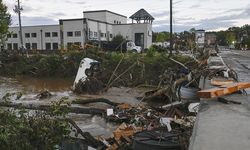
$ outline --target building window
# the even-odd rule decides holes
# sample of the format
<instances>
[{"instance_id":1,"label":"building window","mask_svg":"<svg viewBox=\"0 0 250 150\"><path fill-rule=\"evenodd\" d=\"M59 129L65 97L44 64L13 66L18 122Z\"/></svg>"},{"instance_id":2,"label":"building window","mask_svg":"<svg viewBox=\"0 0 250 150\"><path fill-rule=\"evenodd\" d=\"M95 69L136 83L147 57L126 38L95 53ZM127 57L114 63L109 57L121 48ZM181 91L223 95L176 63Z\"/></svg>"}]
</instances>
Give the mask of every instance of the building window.
<instances>
[{"instance_id":1,"label":"building window","mask_svg":"<svg viewBox=\"0 0 250 150\"><path fill-rule=\"evenodd\" d=\"M19 36L17 34L13 34L12 36L13 38L17 38Z\"/></svg>"},{"instance_id":2,"label":"building window","mask_svg":"<svg viewBox=\"0 0 250 150\"><path fill-rule=\"evenodd\" d=\"M98 33L96 32L94 32L94 37L97 38L98 37Z\"/></svg>"},{"instance_id":3,"label":"building window","mask_svg":"<svg viewBox=\"0 0 250 150\"><path fill-rule=\"evenodd\" d=\"M7 38L11 38L11 34L7 34Z\"/></svg>"},{"instance_id":4,"label":"building window","mask_svg":"<svg viewBox=\"0 0 250 150\"><path fill-rule=\"evenodd\" d=\"M12 50L12 44L10 43L7 44L7 49L10 50Z\"/></svg>"},{"instance_id":5,"label":"building window","mask_svg":"<svg viewBox=\"0 0 250 150\"><path fill-rule=\"evenodd\" d=\"M90 31L89 33L89 37L92 38L93 36L93 31Z\"/></svg>"},{"instance_id":6,"label":"building window","mask_svg":"<svg viewBox=\"0 0 250 150\"><path fill-rule=\"evenodd\" d=\"M58 37L58 32L52 32L52 37Z\"/></svg>"},{"instance_id":7,"label":"building window","mask_svg":"<svg viewBox=\"0 0 250 150\"><path fill-rule=\"evenodd\" d=\"M32 43L32 48L33 50L37 50L37 43Z\"/></svg>"},{"instance_id":8,"label":"building window","mask_svg":"<svg viewBox=\"0 0 250 150\"><path fill-rule=\"evenodd\" d=\"M31 47L30 43L26 43L25 46L28 51L29 49L30 51Z\"/></svg>"},{"instance_id":9,"label":"building window","mask_svg":"<svg viewBox=\"0 0 250 150\"><path fill-rule=\"evenodd\" d=\"M114 24L116 24L116 20L114 20Z\"/></svg>"},{"instance_id":10,"label":"building window","mask_svg":"<svg viewBox=\"0 0 250 150\"><path fill-rule=\"evenodd\" d=\"M67 32L67 36L69 37L73 37L73 32Z\"/></svg>"},{"instance_id":11,"label":"building window","mask_svg":"<svg viewBox=\"0 0 250 150\"><path fill-rule=\"evenodd\" d=\"M51 37L51 33L49 32L45 32L45 37Z\"/></svg>"},{"instance_id":12,"label":"building window","mask_svg":"<svg viewBox=\"0 0 250 150\"><path fill-rule=\"evenodd\" d=\"M51 50L51 43L45 43L46 50Z\"/></svg>"},{"instance_id":13,"label":"building window","mask_svg":"<svg viewBox=\"0 0 250 150\"><path fill-rule=\"evenodd\" d=\"M18 50L18 43L13 43L13 50Z\"/></svg>"},{"instance_id":14,"label":"building window","mask_svg":"<svg viewBox=\"0 0 250 150\"><path fill-rule=\"evenodd\" d=\"M30 38L30 33L25 33L25 38Z\"/></svg>"},{"instance_id":15,"label":"building window","mask_svg":"<svg viewBox=\"0 0 250 150\"><path fill-rule=\"evenodd\" d=\"M58 43L54 43L52 44L53 46L53 50L58 50L59 46L58 48Z\"/></svg>"},{"instance_id":16,"label":"building window","mask_svg":"<svg viewBox=\"0 0 250 150\"><path fill-rule=\"evenodd\" d=\"M80 37L81 35L81 31L75 31L75 35L76 37Z\"/></svg>"},{"instance_id":17,"label":"building window","mask_svg":"<svg viewBox=\"0 0 250 150\"><path fill-rule=\"evenodd\" d=\"M113 38L113 36L114 35L110 34L110 38Z\"/></svg>"},{"instance_id":18,"label":"building window","mask_svg":"<svg viewBox=\"0 0 250 150\"><path fill-rule=\"evenodd\" d=\"M67 42L67 48L70 49L72 47L73 43L69 42L68 44Z\"/></svg>"},{"instance_id":19,"label":"building window","mask_svg":"<svg viewBox=\"0 0 250 150\"><path fill-rule=\"evenodd\" d=\"M101 37L104 37L104 33L101 33Z\"/></svg>"},{"instance_id":20,"label":"building window","mask_svg":"<svg viewBox=\"0 0 250 150\"><path fill-rule=\"evenodd\" d=\"M104 34L106 38L107 36L106 32L105 34Z\"/></svg>"},{"instance_id":21,"label":"building window","mask_svg":"<svg viewBox=\"0 0 250 150\"><path fill-rule=\"evenodd\" d=\"M37 33L31 33L31 37L36 38L37 37Z\"/></svg>"}]
</instances>

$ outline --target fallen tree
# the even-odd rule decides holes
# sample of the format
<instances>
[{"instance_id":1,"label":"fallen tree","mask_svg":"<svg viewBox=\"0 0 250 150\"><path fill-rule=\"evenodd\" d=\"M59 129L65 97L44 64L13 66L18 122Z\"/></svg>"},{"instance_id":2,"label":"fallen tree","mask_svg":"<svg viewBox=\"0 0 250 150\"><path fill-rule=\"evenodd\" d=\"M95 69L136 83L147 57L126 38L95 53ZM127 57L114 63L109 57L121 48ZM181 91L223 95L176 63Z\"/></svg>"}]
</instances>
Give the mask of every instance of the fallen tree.
<instances>
[{"instance_id":1,"label":"fallen tree","mask_svg":"<svg viewBox=\"0 0 250 150\"><path fill-rule=\"evenodd\" d=\"M72 101L72 104L79 104L83 105L93 103L99 103L99 102L108 104L112 106L116 106L120 104L118 103L116 103L104 98L99 98L95 99L79 99Z\"/></svg>"}]
</instances>

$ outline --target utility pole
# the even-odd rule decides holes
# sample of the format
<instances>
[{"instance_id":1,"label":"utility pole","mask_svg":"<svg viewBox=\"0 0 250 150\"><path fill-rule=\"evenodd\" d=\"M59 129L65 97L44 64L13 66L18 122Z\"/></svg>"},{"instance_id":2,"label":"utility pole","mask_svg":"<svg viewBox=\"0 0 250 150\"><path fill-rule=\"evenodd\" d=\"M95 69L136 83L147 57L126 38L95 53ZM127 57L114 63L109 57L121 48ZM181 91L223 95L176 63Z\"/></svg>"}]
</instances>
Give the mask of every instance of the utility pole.
<instances>
[{"instance_id":1,"label":"utility pole","mask_svg":"<svg viewBox=\"0 0 250 150\"><path fill-rule=\"evenodd\" d=\"M22 29L21 16L21 12L23 9L20 5L20 0L17 0L17 4L18 3L15 7L14 12L18 14L19 24L19 33L21 46L20 49L23 55L24 55L24 49L25 51L24 46L23 38Z\"/></svg>"},{"instance_id":2,"label":"utility pole","mask_svg":"<svg viewBox=\"0 0 250 150\"><path fill-rule=\"evenodd\" d=\"M173 45L173 30L172 25L173 27L173 23L172 20L173 22L172 15L173 15L172 12L172 0L170 0L170 52L169 57L173 56L172 55Z\"/></svg>"}]
</instances>

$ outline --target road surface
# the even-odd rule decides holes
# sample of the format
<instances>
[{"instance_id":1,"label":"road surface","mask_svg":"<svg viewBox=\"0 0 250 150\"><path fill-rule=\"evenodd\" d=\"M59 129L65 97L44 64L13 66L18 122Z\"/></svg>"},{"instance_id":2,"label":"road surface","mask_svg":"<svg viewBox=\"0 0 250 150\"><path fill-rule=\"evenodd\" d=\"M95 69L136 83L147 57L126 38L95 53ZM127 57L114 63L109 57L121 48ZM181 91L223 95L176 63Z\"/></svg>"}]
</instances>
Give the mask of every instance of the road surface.
<instances>
[{"instance_id":1,"label":"road surface","mask_svg":"<svg viewBox=\"0 0 250 150\"><path fill-rule=\"evenodd\" d=\"M242 105L230 104L224 104L219 102L215 100L201 100L201 106L200 111L197 116L197 120L194 129L190 144L189 150L246 150L250 149L250 90L247 91L249 95L245 96L237 94L225 96L226 99L242 102ZM250 52L242 51L223 51L219 54L223 57L224 62L238 73L239 79L241 81L250 81Z\"/></svg>"}]
</instances>

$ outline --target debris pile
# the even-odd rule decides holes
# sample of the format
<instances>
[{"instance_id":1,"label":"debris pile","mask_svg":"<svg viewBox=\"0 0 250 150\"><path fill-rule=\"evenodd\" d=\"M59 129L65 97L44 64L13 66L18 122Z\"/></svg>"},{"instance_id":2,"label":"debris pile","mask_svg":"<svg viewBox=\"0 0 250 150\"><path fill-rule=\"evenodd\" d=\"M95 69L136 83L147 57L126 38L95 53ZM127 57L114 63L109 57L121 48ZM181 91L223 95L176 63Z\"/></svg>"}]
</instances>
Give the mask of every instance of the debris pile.
<instances>
[{"instance_id":1,"label":"debris pile","mask_svg":"<svg viewBox=\"0 0 250 150\"><path fill-rule=\"evenodd\" d=\"M99 98L101 99L89 100L78 100L73 103L75 103L84 105L89 103L102 102L113 106L106 110L104 116L106 121L116 123L120 126L113 132L113 136L107 139L100 137L96 137L102 143L101 147L104 149L114 150L123 149L129 149L133 148L140 149L140 142L149 142L148 145L152 145L152 149L157 148L150 142L154 141L153 143L158 143L158 146L162 146L161 144L165 145L165 148L171 147L174 138L174 142L176 149L185 150L188 148L189 143L189 139L191 135L193 126L194 125L196 112L190 112L188 109L188 105L181 103L177 105L168 104L171 106L163 108L154 107L147 105L140 104L137 106L131 106L130 104L122 103L121 104L112 102L106 99Z\"/></svg>"}]
</instances>

